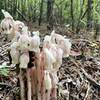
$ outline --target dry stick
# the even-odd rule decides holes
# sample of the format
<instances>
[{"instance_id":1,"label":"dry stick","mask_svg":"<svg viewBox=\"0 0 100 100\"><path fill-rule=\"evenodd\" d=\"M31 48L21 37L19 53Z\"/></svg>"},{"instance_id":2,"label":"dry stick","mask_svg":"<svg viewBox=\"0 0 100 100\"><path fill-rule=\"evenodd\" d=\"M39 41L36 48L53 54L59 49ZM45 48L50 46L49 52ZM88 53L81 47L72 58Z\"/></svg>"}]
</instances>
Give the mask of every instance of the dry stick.
<instances>
[{"instance_id":1,"label":"dry stick","mask_svg":"<svg viewBox=\"0 0 100 100\"><path fill-rule=\"evenodd\" d=\"M20 70L20 74L19 78L20 82L20 92L21 100L26 100L25 97L25 89L23 77L23 72L21 68Z\"/></svg>"},{"instance_id":2,"label":"dry stick","mask_svg":"<svg viewBox=\"0 0 100 100\"><path fill-rule=\"evenodd\" d=\"M98 88L100 89L100 84L98 83L89 75L88 74L83 68L81 63L77 62L81 65L81 69L84 74L86 77L91 83L92 84Z\"/></svg>"},{"instance_id":3,"label":"dry stick","mask_svg":"<svg viewBox=\"0 0 100 100\"><path fill-rule=\"evenodd\" d=\"M66 100L69 100L70 91L69 90L68 83L66 84L67 90L67 96Z\"/></svg>"},{"instance_id":4,"label":"dry stick","mask_svg":"<svg viewBox=\"0 0 100 100\"><path fill-rule=\"evenodd\" d=\"M84 100L88 100L88 96L91 88L90 85L90 83L88 83L88 87Z\"/></svg>"},{"instance_id":5,"label":"dry stick","mask_svg":"<svg viewBox=\"0 0 100 100\"><path fill-rule=\"evenodd\" d=\"M82 81L83 79L83 78L79 70L80 69L77 69L73 68L73 70L77 72L81 79Z\"/></svg>"},{"instance_id":6,"label":"dry stick","mask_svg":"<svg viewBox=\"0 0 100 100\"><path fill-rule=\"evenodd\" d=\"M83 82L77 95L77 96L81 93L84 86L84 84Z\"/></svg>"},{"instance_id":7,"label":"dry stick","mask_svg":"<svg viewBox=\"0 0 100 100\"><path fill-rule=\"evenodd\" d=\"M96 94L92 94L98 99L96 100L100 100L100 96L99 98Z\"/></svg>"},{"instance_id":8,"label":"dry stick","mask_svg":"<svg viewBox=\"0 0 100 100\"><path fill-rule=\"evenodd\" d=\"M100 84L97 83L92 77L88 75L86 71L82 68L81 69L82 71L86 77L91 83L92 84L98 88L100 89Z\"/></svg>"},{"instance_id":9,"label":"dry stick","mask_svg":"<svg viewBox=\"0 0 100 100\"><path fill-rule=\"evenodd\" d=\"M27 69L27 89L28 87L27 98L29 100L31 100L31 82L30 73L30 69Z\"/></svg>"}]
</instances>

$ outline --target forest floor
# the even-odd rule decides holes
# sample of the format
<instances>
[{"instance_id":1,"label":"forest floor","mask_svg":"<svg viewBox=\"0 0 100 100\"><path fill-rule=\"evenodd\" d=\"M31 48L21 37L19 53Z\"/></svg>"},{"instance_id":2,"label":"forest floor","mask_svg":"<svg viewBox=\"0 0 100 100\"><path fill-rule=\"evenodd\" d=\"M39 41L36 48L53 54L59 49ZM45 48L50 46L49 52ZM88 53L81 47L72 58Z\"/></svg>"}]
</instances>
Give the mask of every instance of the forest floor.
<instances>
[{"instance_id":1,"label":"forest floor","mask_svg":"<svg viewBox=\"0 0 100 100\"><path fill-rule=\"evenodd\" d=\"M69 58L63 58L63 63L58 72L59 81L58 86L58 99L56 100L100 100L100 42L94 40L92 37L91 33L86 32L88 31L83 30L78 34L76 34L69 29L65 27L61 26L63 27L57 27L56 30L58 30L60 34L64 35L71 40L72 44L72 51L75 51L74 54L69 56ZM17 85L18 80L15 72L15 68L9 68L9 75L5 76L4 75L0 75L0 100L19 100L19 93L20 89ZM1 64L6 61L9 61L7 53L7 50L9 46L9 42L5 40L5 36L4 35L0 35L0 64ZM46 28L45 25L40 27L37 26L31 27L31 30L39 30L41 34L40 33L41 37L48 33ZM18 99L15 99L16 98Z\"/></svg>"}]
</instances>

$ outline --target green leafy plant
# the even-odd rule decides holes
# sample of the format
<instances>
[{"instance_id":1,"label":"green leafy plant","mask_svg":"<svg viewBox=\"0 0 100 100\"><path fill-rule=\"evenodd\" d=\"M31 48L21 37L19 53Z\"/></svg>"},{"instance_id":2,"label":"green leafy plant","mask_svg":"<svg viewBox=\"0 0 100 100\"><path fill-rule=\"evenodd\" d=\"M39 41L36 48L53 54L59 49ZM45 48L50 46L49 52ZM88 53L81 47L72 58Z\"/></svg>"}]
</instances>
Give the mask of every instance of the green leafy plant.
<instances>
[{"instance_id":1,"label":"green leafy plant","mask_svg":"<svg viewBox=\"0 0 100 100\"><path fill-rule=\"evenodd\" d=\"M9 69L5 62L1 65L0 66L0 75L4 76L8 76L9 74Z\"/></svg>"},{"instance_id":2,"label":"green leafy plant","mask_svg":"<svg viewBox=\"0 0 100 100\"><path fill-rule=\"evenodd\" d=\"M7 76L8 76L9 72L9 69L7 68L1 68L0 71L0 75Z\"/></svg>"}]
</instances>

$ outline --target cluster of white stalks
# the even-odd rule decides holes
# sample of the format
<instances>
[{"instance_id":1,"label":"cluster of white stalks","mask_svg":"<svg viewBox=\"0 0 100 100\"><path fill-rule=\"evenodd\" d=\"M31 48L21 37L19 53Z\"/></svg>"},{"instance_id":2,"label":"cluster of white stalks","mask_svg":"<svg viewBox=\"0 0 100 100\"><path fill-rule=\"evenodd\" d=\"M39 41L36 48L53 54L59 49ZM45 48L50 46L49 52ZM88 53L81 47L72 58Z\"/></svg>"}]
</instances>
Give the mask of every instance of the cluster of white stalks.
<instances>
[{"instance_id":1,"label":"cluster of white stalks","mask_svg":"<svg viewBox=\"0 0 100 100\"><path fill-rule=\"evenodd\" d=\"M51 35L47 35L44 37L43 46L42 50L40 51L39 45L40 47L40 42L39 31L35 31L31 33L33 34L32 37L29 33L28 27L22 22L20 21L15 21L11 15L7 12L3 10L2 9L2 13L3 13L5 18L2 20L1 24L2 34L8 34L9 39L11 40L10 53L12 60L12 64L15 64L13 65L19 64L20 72L20 77L21 95L21 100L25 100L25 90L23 89L24 85L22 73L23 70L22 69L26 70L27 76L27 85L28 83L27 91L28 89L27 95L27 99L30 100L34 100L34 99L37 93L38 100L53 100L51 99L57 100L57 82L58 84L57 72L62 63L62 58L64 57L68 57L70 54L71 47L71 43L70 40L61 35L57 34L54 30L51 32ZM31 61L30 57L29 52L31 52L35 53L35 56L32 57L33 60L35 57L35 63ZM34 64L33 67L29 68L28 67L29 62L31 62Z\"/></svg>"}]
</instances>

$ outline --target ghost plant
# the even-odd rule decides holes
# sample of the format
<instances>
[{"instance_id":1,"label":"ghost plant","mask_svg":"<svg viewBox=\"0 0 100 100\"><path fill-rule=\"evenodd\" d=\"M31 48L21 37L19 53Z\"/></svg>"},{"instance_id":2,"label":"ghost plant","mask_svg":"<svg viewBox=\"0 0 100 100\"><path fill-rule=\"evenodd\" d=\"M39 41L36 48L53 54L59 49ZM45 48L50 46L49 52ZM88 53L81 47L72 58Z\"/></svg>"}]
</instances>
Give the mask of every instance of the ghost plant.
<instances>
[{"instance_id":1,"label":"ghost plant","mask_svg":"<svg viewBox=\"0 0 100 100\"><path fill-rule=\"evenodd\" d=\"M11 15L7 12L3 10L2 11L5 17L1 24L2 31L6 33L6 34L10 34L12 37L12 42L10 48L10 53L12 60L12 64L19 64L20 72L20 77L21 95L21 100L25 100L25 88L24 84L23 75L25 76L25 72L26 70L27 84L27 88L28 90L27 95L27 99L29 100L33 99L31 97L35 95L41 93L41 96L39 95L42 100L49 100L53 98L57 98L56 94L57 90L57 88L56 86L58 82L57 72L62 63L62 58L64 57L68 57L70 54L71 44L70 40L61 35L57 34L54 30L52 31L51 35L46 35L44 38L42 51L40 51L39 45L40 47L40 42L39 31L34 31L32 32L32 36L29 34L28 27L24 25L24 23L20 21L15 21ZM6 22L7 20L7 24ZM31 68L28 68L29 67ZM36 92L37 90L37 93Z\"/></svg>"}]
</instances>

